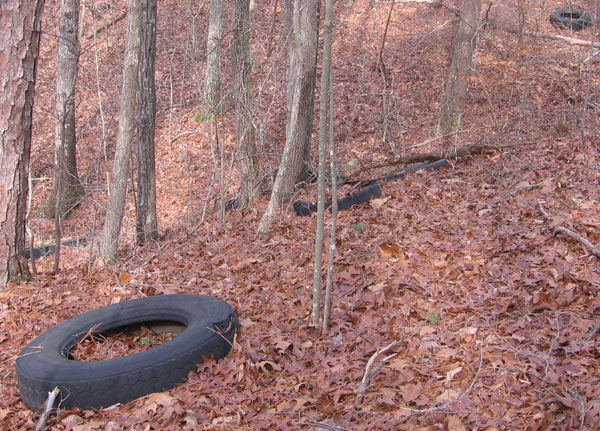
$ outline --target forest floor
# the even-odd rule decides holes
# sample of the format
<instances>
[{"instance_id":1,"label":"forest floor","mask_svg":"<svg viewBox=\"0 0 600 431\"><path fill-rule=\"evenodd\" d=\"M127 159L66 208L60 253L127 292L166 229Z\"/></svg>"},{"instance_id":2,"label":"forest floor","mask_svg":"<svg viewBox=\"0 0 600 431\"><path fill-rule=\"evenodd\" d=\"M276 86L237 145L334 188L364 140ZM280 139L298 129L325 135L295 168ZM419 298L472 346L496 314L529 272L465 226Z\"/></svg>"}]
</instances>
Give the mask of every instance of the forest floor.
<instances>
[{"instance_id":1,"label":"forest floor","mask_svg":"<svg viewBox=\"0 0 600 431\"><path fill-rule=\"evenodd\" d=\"M594 430L600 428L600 261L579 243L553 229L562 225L600 246L600 72L589 47L502 31L497 20L483 28L461 133L431 141L451 55L456 22L451 8L423 3L395 3L383 53L386 74L376 68L390 2L335 1L334 56L336 114L335 133L339 164L349 166L345 174L365 179L385 175L394 169L368 171L363 168L402 155L473 144L486 145L487 152L452 160L439 172L420 172L383 185L383 196L339 214L330 328L326 333L310 325L315 217L298 217L287 207L266 237L254 234L269 198L265 197L245 211L230 211L220 224L216 170L201 109L207 2L159 1L157 159L160 238L156 243L135 247L135 213L132 195L127 202L118 263L103 267L93 266L94 241L102 225L107 179L116 134L125 24L124 20L91 38L101 16L119 16L122 5L95 1L86 9L77 103L79 171L88 195L62 227L67 236L87 236L90 247L63 250L60 274L52 273L53 257L38 260L34 280L0 289L0 428L7 430L34 429L39 417L21 402L13 364L20 350L36 336L68 318L105 305L139 297L172 293L209 294L230 302L239 317L242 328L228 357L190 373L187 384L102 411L61 410L47 421L48 430L428 430ZM269 38L274 2L258 0L253 15L253 49L258 144L275 167L285 139L285 56L280 3L273 38ZM58 2L47 2L38 78L32 158L34 182L31 227L38 239L52 239L54 222L38 215L51 189L53 157L53 110ZM552 10L545 1L522 1L525 30L591 40L592 29L576 32L554 29L547 20ZM361 404L357 396L368 359L395 340L394 355L372 377ZM233 144L231 111L228 105L220 136L225 145L228 198L235 193L235 170L229 169ZM316 201L315 186L300 191L298 199ZM593 1L583 0L578 5L593 13ZM517 12L517 2L504 2L509 9Z\"/></svg>"}]
</instances>

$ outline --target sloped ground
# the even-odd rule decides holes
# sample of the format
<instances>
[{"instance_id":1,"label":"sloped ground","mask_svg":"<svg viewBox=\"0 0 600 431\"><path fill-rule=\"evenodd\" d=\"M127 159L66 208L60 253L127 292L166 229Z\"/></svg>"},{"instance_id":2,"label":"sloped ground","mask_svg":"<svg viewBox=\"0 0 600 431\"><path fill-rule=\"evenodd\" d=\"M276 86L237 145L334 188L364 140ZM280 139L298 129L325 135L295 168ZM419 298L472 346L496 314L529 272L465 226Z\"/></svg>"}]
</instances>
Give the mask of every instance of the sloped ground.
<instances>
[{"instance_id":1,"label":"sloped ground","mask_svg":"<svg viewBox=\"0 0 600 431\"><path fill-rule=\"evenodd\" d=\"M309 326L315 221L285 212L266 238L254 234L267 200L246 211L229 213L221 229L212 202L201 219L213 167L204 125L192 121L198 111L206 6L197 14L197 54L192 43L194 10L174 2L161 2L158 141L161 238L157 244L133 248L133 205L129 204L120 264L107 268L90 267L88 250L66 250L61 274L51 274L51 259L41 260L36 280L0 291L1 347L0 418L6 430L34 428L37 417L20 402L14 371L14 357L33 336L72 316L109 303L147 295L184 292L217 295L233 304L243 328L229 357L191 374L189 383L167 393L155 394L108 411L63 411L48 423L55 430L195 429L222 430L297 429L364 430L475 429L488 430L597 429L600 422L600 355L598 350L600 262L569 237L552 234L552 226L564 225L600 245L600 194L598 100L599 76L588 49L550 40L525 38L519 46L517 36L488 27L480 44L463 133L413 148L431 137L451 52L454 16L447 8L417 3L396 3L383 54L387 72L385 83L375 67L389 3L360 1L338 3L335 54L338 152L343 163L357 158L364 166L393 157L390 144L382 141L384 112L397 149L402 154L476 143L488 145L486 153L457 160L437 173L416 173L399 182L384 183L384 197L339 214L331 329L326 335ZM65 225L67 233L89 235L101 227L105 172L93 52L89 46L82 61L79 113L81 167L92 195ZM283 144L284 58L277 26L272 57L266 58L272 5L258 0L253 44L262 144L267 151L279 151ZM40 77L37 129L33 165L35 176L51 175L52 40L47 36ZM115 132L123 23L98 42L105 48L99 55L109 160ZM361 405L357 405L357 393L370 356L395 340L399 345L386 354L397 353L372 378ZM550 11L531 1L526 8L527 28L559 35L547 21ZM37 236L52 236L52 222L34 218ZM41 181L35 187L35 205L40 206L51 185ZM224 140L231 151L231 124L224 124ZM589 101L585 130L580 127L585 100ZM298 197L314 201L315 190L309 188ZM49 4L46 19L49 24L56 13ZM587 31L564 35L590 39ZM362 177L381 174L357 170ZM581 4L593 11L590 1Z\"/></svg>"}]
</instances>

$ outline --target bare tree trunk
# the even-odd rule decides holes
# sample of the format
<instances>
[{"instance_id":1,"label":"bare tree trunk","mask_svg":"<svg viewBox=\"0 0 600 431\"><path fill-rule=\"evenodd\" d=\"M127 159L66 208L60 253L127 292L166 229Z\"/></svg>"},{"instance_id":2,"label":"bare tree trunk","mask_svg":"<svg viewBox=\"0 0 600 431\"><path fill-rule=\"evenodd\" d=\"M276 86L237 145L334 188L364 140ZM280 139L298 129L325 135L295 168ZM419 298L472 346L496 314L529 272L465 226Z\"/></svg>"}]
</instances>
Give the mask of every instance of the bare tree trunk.
<instances>
[{"instance_id":1,"label":"bare tree trunk","mask_svg":"<svg viewBox=\"0 0 600 431\"><path fill-rule=\"evenodd\" d=\"M326 1L326 10L323 31L323 51L319 114L319 150L318 183L317 226L316 230L314 272L313 283L313 297L312 320L313 325L317 326L319 322L322 291L322 262L324 233L325 193L325 183L327 143L328 132L327 127L328 108L331 72L331 36L332 0ZM335 183L335 176L332 176L332 183ZM335 200L334 196L331 200Z\"/></svg>"},{"instance_id":2,"label":"bare tree trunk","mask_svg":"<svg viewBox=\"0 0 600 431\"><path fill-rule=\"evenodd\" d=\"M330 236L330 241L327 270L325 297L323 307L323 332L327 331L329 327L329 319L331 304L331 294L333 282L333 276L336 247L336 230L338 210L337 195L337 183L335 180L331 182L331 192L332 198L331 215L332 213ZM329 142L330 172L331 178L337 178L337 173L334 136L334 97L333 74L330 70L329 97ZM334 8L332 3L329 7L329 2L333 2L333 0L326 0L327 7Z\"/></svg>"},{"instance_id":3,"label":"bare tree trunk","mask_svg":"<svg viewBox=\"0 0 600 431\"><path fill-rule=\"evenodd\" d=\"M0 5L0 233L0 270L1 284L18 279L31 279L24 253L25 245L25 224L28 189L28 177L31 141L31 127L34 98L34 87L44 1L1 0Z\"/></svg>"},{"instance_id":4,"label":"bare tree trunk","mask_svg":"<svg viewBox=\"0 0 600 431\"><path fill-rule=\"evenodd\" d=\"M55 154L55 175L53 191L50 201L47 207L47 216L56 218L56 208L60 209L59 218L66 216L78 203L83 194L83 189L77 173L76 150L75 105L75 92L78 69L79 47L78 37L79 15L80 0L63 0L61 9L60 30L60 36L58 40L58 51L56 99Z\"/></svg>"},{"instance_id":5,"label":"bare tree trunk","mask_svg":"<svg viewBox=\"0 0 600 431\"><path fill-rule=\"evenodd\" d=\"M138 68L140 57L141 29L141 0L128 0L127 7L128 11L127 18L128 22L127 37L119 118L119 127L116 144L116 149L113 167L112 182L109 186L109 192L108 203L104 226L99 246L100 257L106 262L112 262L116 255L124 210L131 155L132 141L134 137L135 119L135 107L138 76Z\"/></svg>"},{"instance_id":6,"label":"bare tree trunk","mask_svg":"<svg viewBox=\"0 0 600 431\"><path fill-rule=\"evenodd\" d=\"M250 35L250 12L248 0L233 0L233 38L231 47L235 105L235 123L238 166L238 172L240 179L240 207L245 207L260 197L259 164L255 141L255 128L253 122L252 66L249 47Z\"/></svg>"},{"instance_id":7,"label":"bare tree trunk","mask_svg":"<svg viewBox=\"0 0 600 431\"><path fill-rule=\"evenodd\" d=\"M267 233L280 206L291 199L296 185L302 181L305 177L310 154L310 145L312 133L312 121L314 106L314 96L320 1L316 0L286 0L284 4L286 8L286 27L291 25L290 32L290 42L288 48L287 94L288 114L286 133L286 141L269 204L263 216L258 229L258 233ZM293 5L293 11L290 16L289 8Z\"/></svg>"},{"instance_id":8,"label":"bare tree trunk","mask_svg":"<svg viewBox=\"0 0 600 431\"><path fill-rule=\"evenodd\" d=\"M158 239L158 233L156 203L155 147L155 126L156 104L155 81L155 67L157 12L157 5L156 0L142 0L142 18L141 27L139 86L139 119L138 132L139 136L137 158L138 182L137 186L138 195L136 211L136 231L138 244L142 244L147 241L152 241Z\"/></svg>"},{"instance_id":9,"label":"bare tree trunk","mask_svg":"<svg viewBox=\"0 0 600 431\"><path fill-rule=\"evenodd\" d=\"M213 116L216 112L221 100L221 68L222 42L224 29L223 24L223 0L210 0L207 45L206 74L205 79L205 98Z\"/></svg>"},{"instance_id":10,"label":"bare tree trunk","mask_svg":"<svg viewBox=\"0 0 600 431\"><path fill-rule=\"evenodd\" d=\"M444 93L442 99L439 120L436 132L438 136L452 133L462 129L462 113L467 94L468 84L468 79L476 46L479 17L481 5L481 0L464 0L457 34L454 43L454 53Z\"/></svg>"}]
</instances>

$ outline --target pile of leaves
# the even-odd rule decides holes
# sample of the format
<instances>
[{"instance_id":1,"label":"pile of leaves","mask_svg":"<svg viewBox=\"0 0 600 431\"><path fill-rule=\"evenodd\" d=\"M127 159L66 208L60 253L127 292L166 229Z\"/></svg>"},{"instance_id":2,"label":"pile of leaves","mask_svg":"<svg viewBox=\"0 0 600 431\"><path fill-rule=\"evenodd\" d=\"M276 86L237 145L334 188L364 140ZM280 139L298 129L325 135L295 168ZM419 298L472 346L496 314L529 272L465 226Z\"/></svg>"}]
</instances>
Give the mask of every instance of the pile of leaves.
<instances>
[{"instance_id":1,"label":"pile of leaves","mask_svg":"<svg viewBox=\"0 0 600 431\"><path fill-rule=\"evenodd\" d=\"M51 257L38 261L39 274L31 281L0 290L0 420L6 429L33 429L39 416L21 403L13 363L20 350L36 335L69 318L101 306L138 297L174 293L208 294L227 300L237 312L242 327L229 355L218 363L203 363L180 388L147 396L124 405L98 411L60 410L46 425L53 430L251 430L294 429L336 430L597 429L600 424L600 297L600 261L579 242L554 230L563 226L600 245L600 164L596 94L600 84L597 70L591 74L592 99L586 99L587 50L553 41L528 40L519 46L517 36L491 31L481 44L465 125L482 125L411 150L427 150L480 142L491 148L487 153L455 160L438 172L417 172L397 182L383 183L383 196L339 214L330 328L327 334L310 325L315 218L299 218L285 210L269 235L258 237L254 233L267 202L266 196L250 209L228 213L222 225L210 201L204 218L201 214L210 182L211 161L204 126L192 120L194 108L183 101L171 109L177 121L168 125L165 112L160 115L158 137L160 240L140 248L133 245L133 208L128 208L119 263L101 268L91 264L89 249L65 249L62 272L53 275ZM388 37L386 89L390 89L396 145L403 150L428 139L445 76L452 38L451 11L422 4L403 4L395 12ZM336 7L338 36L335 48L339 110L350 114L336 118L341 158L375 164L393 156L388 142L381 143L381 75L375 66L388 4L356 0L352 7L341 1ZM89 176L93 196L64 224L66 233L93 233L102 198L102 176ZM266 144L277 150L282 131L280 113L265 107L275 88L264 86L259 113L267 128ZM257 78L268 76L264 51L267 35L256 31L253 44ZM41 144L42 129L35 149L34 172L50 174L52 155ZM162 41L177 26L176 2L163 2ZM171 67L164 57L158 75L176 77L185 67ZM370 358L392 343L392 348L374 358L364 393L360 390ZM270 13L254 13L256 28L269 28ZM83 170L101 162L92 151L82 154ZM35 218L37 232L50 236L52 223ZM587 100L592 104L584 131L578 121ZM174 145L166 131L170 125L174 134L194 131ZM37 204L41 204L50 186L42 185L34 191ZM546 16L541 6L532 5L531 20ZM314 202L315 190L309 187L297 197ZM96 78L83 72L81 79L92 88ZM274 63L274 70L284 73L285 58ZM377 176L360 170L360 164L347 174ZM269 12L268 2L257 1L257 7ZM539 18L544 31L556 31ZM93 55L82 60L91 70ZM50 85L42 67L40 79ZM94 91L85 103L93 104Z\"/></svg>"}]
</instances>

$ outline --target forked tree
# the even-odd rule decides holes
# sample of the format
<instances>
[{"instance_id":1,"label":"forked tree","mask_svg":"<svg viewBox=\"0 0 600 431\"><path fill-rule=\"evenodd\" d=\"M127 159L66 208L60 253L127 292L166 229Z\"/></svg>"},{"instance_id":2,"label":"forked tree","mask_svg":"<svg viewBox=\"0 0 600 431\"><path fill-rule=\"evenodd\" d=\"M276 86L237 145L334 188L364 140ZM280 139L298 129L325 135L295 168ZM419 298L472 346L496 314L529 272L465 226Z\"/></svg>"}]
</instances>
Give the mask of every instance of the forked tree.
<instances>
[{"instance_id":1,"label":"forked tree","mask_svg":"<svg viewBox=\"0 0 600 431\"><path fill-rule=\"evenodd\" d=\"M31 129L34 98L34 87L44 0L1 0L0 5L0 233L0 275L3 285L8 281L31 278L24 254L25 244L25 223L28 188L28 180L31 140Z\"/></svg>"},{"instance_id":2,"label":"forked tree","mask_svg":"<svg viewBox=\"0 0 600 431\"><path fill-rule=\"evenodd\" d=\"M131 156L132 142L134 136L136 95L138 80L140 57L141 29L142 16L141 11L141 2L146 0L127 0L127 27L126 46L119 116L119 125L116 142L116 147L113 165L112 180L109 184L108 202L103 230L100 241L99 248L100 257L106 262L110 262L114 260L117 252L127 190L127 186Z\"/></svg>"},{"instance_id":3,"label":"forked tree","mask_svg":"<svg viewBox=\"0 0 600 431\"><path fill-rule=\"evenodd\" d=\"M314 92L315 84L320 0L285 0L284 4L286 17L285 24L288 41L287 100L287 114L286 139L277 174L268 206L262 218L258 229L258 233L267 233L276 216L281 205L291 199L297 185L305 179L309 161L312 130L312 121L314 106Z\"/></svg>"},{"instance_id":4,"label":"forked tree","mask_svg":"<svg viewBox=\"0 0 600 431\"><path fill-rule=\"evenodd\" d=\"M468 79L472 65L477 41L477 35L479 23L479 17L481 6L481 0L464 0L457 32L454 43L454 52L444 92L442 96L441 106L437 128L437 135L446 135L462 129L462 116L468 88Z\"/></svg>"}]
</instances>

